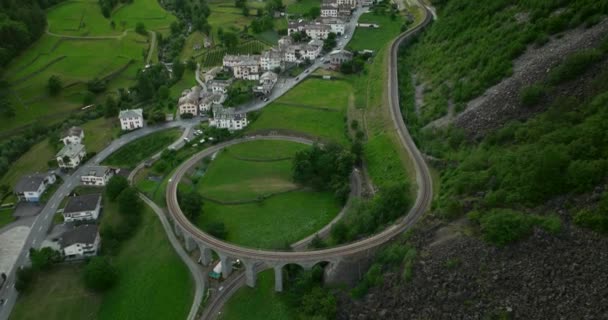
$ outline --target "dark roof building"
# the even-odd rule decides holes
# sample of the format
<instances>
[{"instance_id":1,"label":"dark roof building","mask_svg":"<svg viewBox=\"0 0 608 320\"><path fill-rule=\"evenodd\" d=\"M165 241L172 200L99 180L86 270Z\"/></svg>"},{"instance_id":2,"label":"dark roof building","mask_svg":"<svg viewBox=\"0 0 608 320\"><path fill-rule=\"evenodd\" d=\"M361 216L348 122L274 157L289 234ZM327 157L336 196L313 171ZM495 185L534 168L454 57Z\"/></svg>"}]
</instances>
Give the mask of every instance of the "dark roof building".
<instances>
[{"instance_id":1,"label":"dark roof building","mask_svg":"<svg viewBox=\"0 0 608 320\"><path fill-rule=\"evenodd\" d=\"M70 246L74 244L94 244L98 235L98 225L89 224L87 225L82 225L77 227L62 234L59 241L61 248L65 248Z\"/></svg>"},{"instance_id":2,"label":"dark roof building","mask_svg":"<svg viewBox=\"0 0 608 320\"><path fill-rule=\"evenodd\" d=\"M85 195L72 197L71 196L68 202L64 209L64 213L71 213L76 212L91 211L96 209L101 200L101 194L89 194Z\"/></svg>"}]
</instances>

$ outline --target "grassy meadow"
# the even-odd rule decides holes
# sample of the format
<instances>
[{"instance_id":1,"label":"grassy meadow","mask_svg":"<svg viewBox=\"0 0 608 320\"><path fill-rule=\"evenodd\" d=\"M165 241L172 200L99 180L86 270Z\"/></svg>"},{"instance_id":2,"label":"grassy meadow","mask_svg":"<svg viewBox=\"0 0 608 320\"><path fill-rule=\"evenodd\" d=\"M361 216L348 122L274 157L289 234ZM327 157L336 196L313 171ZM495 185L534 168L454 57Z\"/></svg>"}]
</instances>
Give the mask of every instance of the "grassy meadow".
<instances>
[{"instance_id":1,"label":"grassy meadow","mask_svg":"<svg viewBox=\"0 0 608 320\"><path fill-rule=\"evenodd\" d=\"M224 320L239 320L243 319L256 320L279 320L296 319L297 317L294 310L282 299L281 294L274 291L274 271L270 269L259 273L255 289L245 286L239 289L230 299L225 306L219 319Z\"/></svg>"},{"instance_id":2,"label":"grassy meadow","mask_svg":"<svg viewBox=\"0 0 608 320\"><path fill-rule=\"evenodd\" d=\"M321 138L325 140L331 140L341 143L346 143L347 139L345 131L345 119L348 106L351 100L352 88L348 82L337 80L308 79L294 88L276 102L264 108L258 119L249 126L247 130L253 132L258 130L279 129L293 131Z\"/></svg>"},{"instance_id":3,"label":"grassy meadow","mask_svg":"<svg viewBox=\"0 0 608 320\"><path fill-rule=\"evenodd\" d=\"M103 165L109 165L123 167L132 168L154 154L160 151L178 139L181 133L179 129L169 129L153 133L126 144L116 151L103 161Z\"/></svg>"},{"instance_id":4,"label":"grassy meadow","mask_svg":"<svg viewBox=\"0 0 608 320\"><path fill-rule=\"evenodd\" d=\"M210 164L204 174L195 185L199 193L212 198L223 201L252 200L246 203L231 205L215 203L211 201L204 201L203 212L195 223L204 230L212 223L223 222L228 232L227 241L250 247L273 249L284 248L286 243L293 243L315 232L331 221L340 210L340 206L331 193L322 193L304 189L279 194L263 199L258 198L272 193L293 190L298 187L293 182L291 176L292 159L273 161L271 159L282 159L293 156L297 151L308 147L297 143L278 141L253 141L230 147L227 151L221 152ZM186 184L181 187L191 187Z\"/></svg>"}]
</instances>

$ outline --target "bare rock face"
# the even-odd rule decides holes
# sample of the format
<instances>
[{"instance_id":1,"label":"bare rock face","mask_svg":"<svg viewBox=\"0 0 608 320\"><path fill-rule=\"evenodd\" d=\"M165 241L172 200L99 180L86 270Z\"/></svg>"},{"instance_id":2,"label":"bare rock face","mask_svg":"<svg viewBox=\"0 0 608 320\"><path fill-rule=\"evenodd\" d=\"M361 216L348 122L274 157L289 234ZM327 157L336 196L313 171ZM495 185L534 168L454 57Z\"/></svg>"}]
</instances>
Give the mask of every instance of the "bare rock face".
<instances>
[{"instance_id":1,"label":"bare rock face","mask_svg":"<svg viewBox=\"0 0 608 320\"><path fill-rule=\"evenodd\" d=\"M566 32L558 39L554 39L541 48L531 48L514 62L513 75L488 90L481 96L469 102L466 109L454 119L454 124L458 127L463 128L471 137L478 138L514 119L526 119L542 110L526 108L520 104L519 95L521 89L544 80L550 70L559 64L567 56L577 51L597 47L608 33L608 18L590 29L580 28Z\"/></svg>"},{"instance_id":2,"label":"bare rock face","mask_svg":"<svg viewBox=\"0 0 608 320\"><path fill-rule=\"evenodd\" d=\"M414 267L414 279L407 284L401 279L399 273L386 275L382 287L372 289L362 300L353 300L344 295L339 298L339 319L488 319L500 316L512 319L608 319L608 238L596 235L588 231L568 227L563 233L556 237L537 229L529 239L503 249L496 248L485 244L478 240L464 235L438 243L429 236L424 240Z\"/></svg>"}]
</instances>

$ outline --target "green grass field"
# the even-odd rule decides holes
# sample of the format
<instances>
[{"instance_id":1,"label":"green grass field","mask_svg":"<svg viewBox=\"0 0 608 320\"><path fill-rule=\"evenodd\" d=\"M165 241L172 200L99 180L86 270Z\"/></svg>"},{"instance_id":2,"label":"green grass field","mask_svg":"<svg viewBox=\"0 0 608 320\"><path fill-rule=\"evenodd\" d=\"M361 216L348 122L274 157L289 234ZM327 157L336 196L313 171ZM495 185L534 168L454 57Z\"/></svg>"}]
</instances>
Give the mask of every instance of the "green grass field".
<instances>
[{"instance_id":1,"label":"green grass field","mask_svg":"<svg viewBox=\"0 0 608 320\"><path fill-rule=\"evenodd\" d=\"M116 287L105 293L100 309L98 319L180 319L186 318L191 305L193 294L193 285L188 271L186 267L173 250L157 217L149 208L143 212L142 223L135 236L122 247L118 256L112 260L120 271L120 279Z\"/></svg>"},{"instance_id":2,"label":"green grass field","mask_svg":"<svg viewBox=\"0 0 608 320\"><path fill-rule=\"evenodd\" d=\"M205 202L202 213L197 223L203 230L207 230L206 226L213 222L223 222L228 230L227 241L249 247L271 249L282 249L287 244L293 243L310 235L330 222L340 211L340 206L331 194L305 191L297 191L274 196L259 203L236 205L220 205L209 202Z\"/></svg>"},{"instance_id":3,"label":"green grass field","mask_svg":"<svg viewBox=\"0 0 608 320\"><path fill-rule=\"evenodd\" d=\"M295 1L284 1L284 5L285 3L287 7L287 13L289 14L300 15L305 14L309 12L311 8L316 7L320 7L321 5L321 1L317 0L305 0L297 1L293 0Z\"/></svg>"},{"instance_id":4,"label":"green grass field","mask_svg":"<svg viewBox=\"0 0 608 320\"><path fill-rule=\"evenodd\" d=\"M195 31L189 35L186 39L180 58L182 60L186 60L196 55L199 55L208 50L204 48L204 40L205 36L199 31ZM194 50L194 45L200 45L200 50Z\"/></svg>"},{"instance_id":5,"label":"green grass field","mask_svg":"<svg viewBox=\"0 0 608 320\"><path fill-rule=\"evenodd\" d=\"M125 145L111 155L103 161L103 164L122 167L132 168L149 157L160 151L178 139L181 133L179 129L169 129L150 134Z\"/></svg>"},{"instance_id":6,"label":"green grass field","mask_svg":"<svg viewBox=\"0 0 608 320\"><path fill-rule=\"evenodd\" d=\"M114 118L100 118L88 122L82 125L85 135L84 143L88 153L98 152L105 148L112 140L116 138L120 130L118 121Z\"/></svg>"},{"instance_id":7,"label":"green grass field","mask_svg":"<svg viewBox=\"0 0 608 320\"><path fill-rule=\"evenodd\" d=\"M247 130L251 132L259 130L279 129L293 131L306 134L324 139L343 143L347 142L345 130L345 117L352 93L352 87L348 82L332 80L308 79L297 86L276 102L264 108L258 119L249 126Z\"/></svg>"},{"instance_id":8,"label":"green grass field","mask_svg":"<svg viewBox=\"0 0 608 320\"><path fill-rule=\"evenodd\" d=\"M224 320L239 320L243 319L254 320L280 320L299 319L295 312L282 298L281 294L274 291L274 271L271 269L259 273L255 289L245 286L239 289L230 299L225 306L219 319Z\"/></svg>"},{"instance_id":9,"label":"green grass field","mask_svg":"<svg viewBox=\"0 0 608 320\"><path fill-rule=\"evenodd\" d=\"M117 285L104 294L94 294L85 289L82 280L82 264L62 266L58 266L50 272L41 274L32 291L20 296L10 319L45 319L49 320L70 319L160 319L185 318L191 305L193 290L192 284L188 270L173 250L158 219L150 209L146 209L143 214L141 225L134 236L123 245L118 255L112 258L112 262L119 271L119 280ZM102 224L119 222L116 205L106 202Z\"/></svg>"},{"instance_id":10,"label":"green grass field","mask_svg":"<svg viewBox=\"0 0 608 320\"><path fill-rule=\"evenodd\" d=\"M201 194L211 198L223 201L245 200L249 199L254 200L258 197L281 191L292 190L298 187L291 180L291 169L292 163L291 159L267 162L257 161L246 161L241 159L273 159L291 157L298 151L307 148L306 145L295 143L279 141L254 141L237 145L224 150L210 165L207 171L198 184L197 188Z\"/></svg>"},{"instance_id":11,"label":"green grass field","mask_svg":"<svg viewBox=\"0 0 608 320\"><path fill-rule=\"evenodd\" d=\"M359 23L375 23L381 26L377 29L373 28L358 28L356 29L353 37L347 46L349 50L353 50L355 51L367 49L376 51L385 46L400 32L400 29L404 19L400 17L394 20L393 20L387 15L378 15L371 13L365 13L360 18Z\"/></svg>"},{"instance_id":12,"label":"green grass field","mask_svg":"<svg viewBox=\"0 0 608 320\"><path fill-rule=\"evenodd\" d=\"M0 209L0 228L1 228L15 221L15 219L12 215L14 211L14 209L10 208L12 209Z\"/></svg>"},{"instance_id":13,"label":"green grass field","mask_svg":"<svg viewBox=\"0 0 608 320\"><path fill-rule=\"evenodd\" d=\"M272 196L261 201L235 205L224 205L204 200L203 212L196 223L204 230L210 223L223 222L228 230L227 240L237 244L259 248L284 248L285 244L295 242L317 231L329 222L340 210L340 206L331 194L304 190L298 190ZM267 195L271 193L292 190L298 186L292 182L291 173L292 159L266 162L254 160L277 159L293 156L297 151L309 147L298 143L275 141L254 141L233 146L227 151L220 153L210 164L206 172L196 185L201 194L220 200L228 201L243 200L256 200L258 196ZM182 184L182 189L191 188L191 185Z\"/></svg>"},{"instance_id":14,"label":"green grass field","mask_svg":"<svg viewBox=\"0 0 608 320\"><path fill-rule=\"evenodd\" d=\"M134 1L129 4L119 5L114 11L108 20L101 14L101 10L97 1L87 0L85 1L67 1L55 7L48 12L49 31L55 34L77 36L100 36L117 35L122 34L124 30L133 29L137 22L143 22L147 29L155 30L169 26L176 18L164 10L156 0L142 0ZM110 21L114 21L116 27L112 28Z\"/></svg>"},{"instance_id":15,"label":"green grass field","mask_svg":"<svg viewBox=\"0 0 608 320\"><path fill-rule=\"evenodd\" d=\"M51 271L41 274L36 280L36 282L31 291L25 294L21 294L11 314L10 320L29 320L44 319L48 320L79 319L96 319L103 297L100 295L89 292L84 286L82 279L82 274L83 264L69 265L57 266Z\"/></svg>"},{"instance_id":16,"label":"green grass field","mask_svg":"<svg viewBox=\"0 0 608 320\"><path fill-rule=\"evenodd\" d=\"M0 185L7 185L12 189L21 177L28 174L38 172L44 172L48 170L48 161L53 159L56 153L54 149L49 145L47 138L32 147L31 149L14 162L10 169L0 180Z\"/></svg>"}]
</instances>

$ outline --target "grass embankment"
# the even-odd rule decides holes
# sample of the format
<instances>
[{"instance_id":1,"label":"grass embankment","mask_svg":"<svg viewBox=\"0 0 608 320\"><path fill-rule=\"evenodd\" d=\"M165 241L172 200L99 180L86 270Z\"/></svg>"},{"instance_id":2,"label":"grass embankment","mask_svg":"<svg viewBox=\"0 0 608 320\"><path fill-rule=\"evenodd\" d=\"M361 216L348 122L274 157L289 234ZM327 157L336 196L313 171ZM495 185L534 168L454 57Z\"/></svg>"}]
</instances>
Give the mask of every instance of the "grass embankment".
<instances>
[{"instance_id":1,"label":"grass embankment","mask_svg":"<svg viewBox=\"0 0 608 320\"><path fill-rule=\"evenodd\" d=\"M274 271L271 269L259 273L255 288L245 287L241 288L233 295L225 306L220 317L221 320L239 320L243 319L256 320L279 320L296 319L293 309L281 298L280 294L274 291Z\"/></svg>"},{"instance_id":2,"label":"grass embankment","mask_svg":"<svg viewBox=\"0 0 608 320\"><path fill-rule=\"evenodd\" d=\"M312 8L316 7L320 7L321 5L320 1L316 0L299 0L301 1L293 0L286 0L282 2L287 6L286 10L288 14L297 15L303 15L309 13Z\"/></svg>"},{"instance_id":3,"label":"grass embankment","mask_svg":"<svg viewBox=\"0 0 608 320\"><path fill-rule=\"evenodd\" d=\"M284 248L286 244L293 243L313 233L328 223L340 210L340 206L331 194L304 190L293 191L276 195L263 199L262 197L271 193L292 190L297 187L293 182L291 176L291 159L265 162L251 160L268 159L271 155L279 159L293 156L297 150L301 150L307 146L289 142L261 141L252 141L231 147L229 151L220 153L210 164L205 174L196 185L200 193L206 196L225 201L251 200L252 202L241 204L218 204L207 200L197 223L204 231L212 223L223 223L228 231L226 240L241 245L259 248Z\"/></svg>"},{"instance_id":4,"label":"grass embankment","mask_svg":"<svg viewBox=\"0 0 608 320\"><path fill-rule=\"evenodd\" d=\"M25 175L37 172L45 172L49 169L47 162L53 159L56 153L52 146L49 144L48 140L45 139L32 147L31 149L14 162L9 171L4 175L0 181L0 185L7 185L12 190L20 178Z\"/></svg>"},{"instance_id":5,"label":"grass embankment","mask_svg":"<svg viewBox=\"0 0 608 320\"><path fill-rule=\"evenodd\" d=\"M137 34L132 30L137 22L143 22L149 30L156 30L167 27L176 18L162 9L156 0L143 0L119 6L109 20L103 17L97 1L68 1L51 8L48 13L49 34L45 34L25 52L11 62L3 77L10 84L8 96L15 109L15 117L4 117L0 119L0 126L3 132L17 129L44 119L44 124L57 123L68 117L70 113L82 107L87 82L96 78L109 80L108 88L124 87L131 84L137 69L143 66L143 52L148 50L148 38ZM63 89L60 94L54 97L49 95L46 87L48 79L55 74L62 80ZM101 37L103 38L71 39L66 36L89 37ZM111 28L111 21L115 21L115 27Z\"/></svg>"},{"instance_id":6,"label":"grass embankment","mask_svg":"<svg viewBox=\"0 0 608 320\"><path fill-rule=\"evenodd\" d=\"M178 139L181 133L179 129L169 129L150 134L123 146L103 161L103 164L122 167L133 168L144 160L160 151Z\"/></svg>"},{"instance_id":7,"label":"grass embankment","mask_svg":"<svg viewBox=\"0 0 608 320\"><path fill-rule=\"evenodd\" d=\"M117 256L111 258L113 264L117 267L119 275L118 284L105 294L94 294L85 289L82 279L82 265L65 265L57 266L51 271L40 275L31 291L21 295L12 314L11 319L109 319L158 319L185 318L189 310L192 299L193 289L189 273L171 246L158 219L150 209L146 209L142 215L142 222L134 236L123 244ZM106 201L101 224L118 223L119 218L116 205Z\"/></svg>"},{"instance_id":8,"label":"grass embankment","mask_svg":"<svg viewBox=\"0 0 608 320\"><path fill-rule=\"evenodd\" d=\"M377 23L381 27L377 29L357 29L349 46L352 50L361 50L366 49L373 50L375 55L371 63L367 65L364 73L360 75L350 76L348 78L354 89L355 97L355 106L349 115L351 120L355 119L359 121L365 130L367 140L364 146L365 160L371 177L375 185L380 187L389 183L401 181L408 181L408 177L412 176L411 161L403 148L395 130L388 103L386 83L388 75L388 51L391 41L399 34L402 23L402 18L392 20L389 16L367 13L362 15L360 21L370 23ZM410 189L415 192L414 188Z\"/></svg>"},{"instance_id":9,"label":"grass embankment","mask_svg":"<svg viewBox=\"0 0 608 320\"><path fill-rule=\"evenodd\" d=\"M116 119L100 118L88 122L82 125L85 135L84 144L88 153L98 152L104 149L111 141L117 137L120 131L119 125Z\"/></svg>"},{"instance_id":10,"label":"grass embankment","mask_svg":"<svg viewBox=\"0 0 608 320\"><path fill-rule=\"evenodd\" d=\"M308 79L295 87L285 95L264 109L257 120L248 127L247 132L272 129L285 130L346 144L347 140L345 132L345 121L346 113L352 93L352 87L348 82L339 80Z\"/></svg>"}]
</instances>

